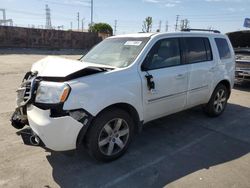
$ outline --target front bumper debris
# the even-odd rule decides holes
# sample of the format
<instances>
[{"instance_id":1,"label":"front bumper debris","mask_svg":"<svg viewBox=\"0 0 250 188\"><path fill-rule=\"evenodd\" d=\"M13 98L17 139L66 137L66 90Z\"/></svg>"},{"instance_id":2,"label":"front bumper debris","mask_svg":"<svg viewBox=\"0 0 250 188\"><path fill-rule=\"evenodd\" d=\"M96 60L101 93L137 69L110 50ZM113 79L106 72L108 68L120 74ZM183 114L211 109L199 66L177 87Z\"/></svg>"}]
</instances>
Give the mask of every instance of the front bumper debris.
<instances>
[{"instance_id":1,"label":"front bumper debris","mask_svg":"<svg viewBox=\"0 0 250 188\"><path fill-rule=\"evenodd\" d=\"M12 116L10 122L11 120L11 124L14 128L18 129L22 129L25 125L28 125L28 121L26 113L26 108L22 107L18 107L20 108L16 108L16 109Z\"/></svg>"},{"instance_id":2,"label":"front bumper debris","mask_svg":"<svg viewBox=\"0 0 250 188\"><path fill-rule=\"evenodd\" d=\"M22 82L20 86L17 90L17 98L16 100L17 106L10 120L13 127L17 129L22 129L24 126L30 124L28 123L27 114L27 105L33 101L34 99L36 88L37 90L38 80L37 81L36 78L37 73L28 72L24 77Z\"/></svg>"}]
</instances>

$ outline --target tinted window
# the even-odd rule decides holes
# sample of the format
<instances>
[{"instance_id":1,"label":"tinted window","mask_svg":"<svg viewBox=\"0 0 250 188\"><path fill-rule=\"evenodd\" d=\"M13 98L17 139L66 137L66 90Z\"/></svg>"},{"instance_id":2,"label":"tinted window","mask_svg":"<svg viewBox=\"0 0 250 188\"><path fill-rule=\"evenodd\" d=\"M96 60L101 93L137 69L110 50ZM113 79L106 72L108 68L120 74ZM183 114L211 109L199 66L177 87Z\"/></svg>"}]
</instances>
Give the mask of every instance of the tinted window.
<instances>
[{"instance_id":1,"label":"tinted window","mask_svg":"<svg viewBox=\"0 0 250 188\"><path fill-rule=\"evenodd\" d=\"M229 47L226 39L220 38L216 38L215 41L219 52L220 58L221 59L226 59L231 58L231 55Z\"/></svg>"},{"instance_id":2,"label":"tinted window","mask_svg":"<svg viewBox=\"0 0 250 188\"><path fill-rule=\"evenodd\" d=\"M189 38L184 38L185 44L186 50L185 48L186 56L186 63L195 63L199 62L208 61L212 60L212 54L210 44L208 39L207 38L193 37L187 37Z\"/></svg>"},{"instance_id":3,"label":"tinted window","mask_svg":"<svg viewBox=\"0 0 250 188\"><path fill-rule=\"evenodd\" d=\"M158 41L152 48L146 58L143 64L143 69L145 69L146 67L147 70L156 69L173 66L178 65L181 63L179 41L177 38L168 38L170 39L166 39Z\"/></svg>"},{"instance_id":4,"label":"tinted window","mask_svg":"<svg viewBox=\"0 0 250 188\"><path fill-rule=\"evenodd\" d=\"M209 61L213 60L213 57L210 43L208 39L209 38L204 38L203 41L204 39L206 49L207 59Z\"/></svg>"}]
</instances>

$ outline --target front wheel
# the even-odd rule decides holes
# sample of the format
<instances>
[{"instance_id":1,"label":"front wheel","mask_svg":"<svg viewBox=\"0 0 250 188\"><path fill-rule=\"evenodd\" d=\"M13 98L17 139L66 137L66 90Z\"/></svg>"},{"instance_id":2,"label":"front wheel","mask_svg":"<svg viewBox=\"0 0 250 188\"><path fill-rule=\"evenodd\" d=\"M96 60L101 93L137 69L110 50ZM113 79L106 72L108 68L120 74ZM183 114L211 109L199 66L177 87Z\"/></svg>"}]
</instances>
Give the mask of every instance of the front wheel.
<instances>
[{"instance_id":1,"label":"front wheel","mask_svg":"<svg viewBox=\"0 0 250 188\"><path fill-rule=\"evenodd\" d=\"M123 155L127 149L132 137L134 133L134 123L129 114L122 110L113 108L104 112L97 116L97 117L93 122L87 135L87 147L89 152L92 156L98 160L103 161L111 161L116 159Z\"/></svg>"},{"instance_id":2,"label":"front wheel","mask_svg":"<svg viewBox=\"0 0 250 188\"><path fill-rule=\"evenodd\" d=\"M219 84L215 89L211 97L209 102L208 102L204 108L204 110L208 116L215 117L221 115L225 109L226 105L227 105L227 101L229 97L229 91L225 85L221 84Z\"/></svg>"}]
</instances>

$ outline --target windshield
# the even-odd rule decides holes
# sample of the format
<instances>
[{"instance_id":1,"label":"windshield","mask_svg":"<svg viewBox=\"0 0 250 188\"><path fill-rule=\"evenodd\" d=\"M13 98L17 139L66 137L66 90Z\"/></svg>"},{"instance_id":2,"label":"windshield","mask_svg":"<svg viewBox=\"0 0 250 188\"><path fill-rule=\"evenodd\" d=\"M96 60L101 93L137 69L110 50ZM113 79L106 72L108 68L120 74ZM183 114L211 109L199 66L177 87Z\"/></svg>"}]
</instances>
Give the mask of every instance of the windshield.
<instances>
[{"instance_id":1,"label":"windshield","mask_svg":"<svg viewBox=\"0 0 250 188\"><path fill-rule=\"evenodd\" d=\"M91 63L106 65L120 68L129 66L134 61L141 51L149 39L150 38L110 38L112 39L107 39L103 41L100 43L84 56L81 60L86 62Z\"/></svg>"}]
</instances>

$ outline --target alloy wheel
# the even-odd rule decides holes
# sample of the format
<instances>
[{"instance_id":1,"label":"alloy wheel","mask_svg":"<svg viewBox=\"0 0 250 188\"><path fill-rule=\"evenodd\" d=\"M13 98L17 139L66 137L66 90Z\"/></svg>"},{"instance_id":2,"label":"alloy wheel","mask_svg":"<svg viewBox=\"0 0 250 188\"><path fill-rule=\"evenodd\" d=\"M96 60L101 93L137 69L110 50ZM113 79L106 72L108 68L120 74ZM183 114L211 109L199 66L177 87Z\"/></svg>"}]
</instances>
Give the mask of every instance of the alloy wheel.
<instances>
[{"instance_id":1,"label":"alloy wheel","mask_svg":"<svg viewBox=\"0 0 250 188\"><path fill-rule=\"evenodd\" d=\"M214 103L213 102L214 106L215 112L219 114L221 112L224 110L227 98L226 93L224 90L225 89L222 89L218 90L215 96Z\"/></svg>"},{"instance_id":2,"label":"alloy wheel","mask_svg":"<svg viewBox=\"0 0 250 188\"><path fill-rule=\"evenodd\" d=\"M118 118L114 118L116 119L113 119L104 125L104 126L100 132L98 141L98 145L100 150L104 155L111 156L116 154L120 152L126 145L128 141L129 135L129 127L127 123L124 119Z\"/></svg>"}]
</instances>

